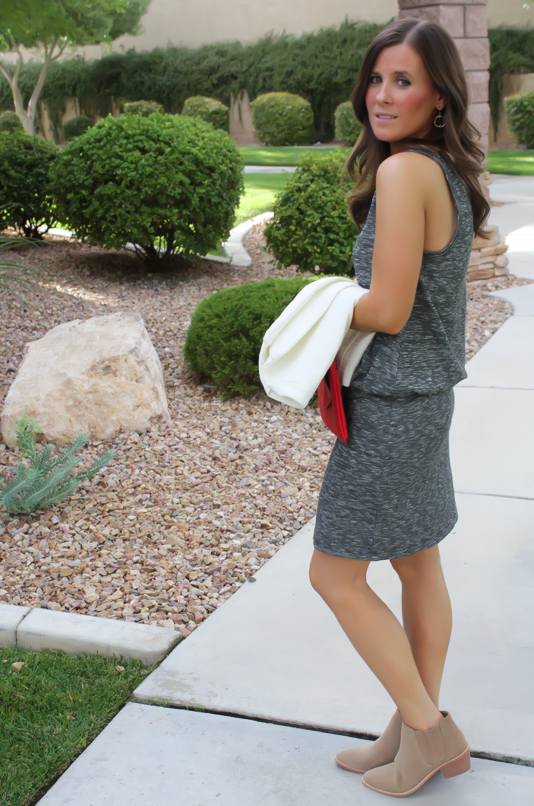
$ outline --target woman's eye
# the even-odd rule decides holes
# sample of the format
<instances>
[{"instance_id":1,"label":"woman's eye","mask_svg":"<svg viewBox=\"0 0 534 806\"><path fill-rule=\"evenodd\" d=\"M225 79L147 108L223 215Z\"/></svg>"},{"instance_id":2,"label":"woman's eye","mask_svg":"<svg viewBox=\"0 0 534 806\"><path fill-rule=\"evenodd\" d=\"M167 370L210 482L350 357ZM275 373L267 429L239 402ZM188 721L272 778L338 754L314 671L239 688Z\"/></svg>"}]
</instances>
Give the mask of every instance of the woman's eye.
<instances>
[{"instance_id":1,"label":"woman's eye","mask_svg":"<svg viewBox=\"0 0 534 806\"><path fill-rule=\"evenodd\" d=\"M370 79L370 83L377 83L373 81L375 80L373 79L378 79L376 80L380 81L380 77L378 76L372 76Z\"/></svg>"},{"instance_id":2,"label":"woman's eye","mask_svg":"<svg viewBox=\"0 0 534 806\"><path fill-rule=\"evenodd\" d=\"M409 80L402 78L398 80L401 81L406 82L403 86L409 86L410 84Z\"/></svg>"}]
</instances>

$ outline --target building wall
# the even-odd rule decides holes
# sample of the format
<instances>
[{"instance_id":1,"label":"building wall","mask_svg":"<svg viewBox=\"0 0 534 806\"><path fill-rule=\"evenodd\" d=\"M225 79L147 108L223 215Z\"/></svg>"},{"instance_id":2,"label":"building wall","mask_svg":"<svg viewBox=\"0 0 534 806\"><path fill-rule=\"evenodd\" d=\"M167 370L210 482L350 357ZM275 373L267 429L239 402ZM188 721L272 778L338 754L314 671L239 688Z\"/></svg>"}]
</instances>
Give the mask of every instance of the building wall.
<instances>
[{"instance_id":1,"label":"building wall","mask_svg":"<svg viewBox=\"0 0 534 806\"><path fill-rule=\"evenodd\" d=\"M297 35L340 23L347 17L352 20L360 19L380 23L385 23L398 15L398 0L288 0L263 0L259 4L246 0L153 0L142 22L144 32L138 37L123 37L114 43L113 49L120 51L134 47L138 51L151 49L158 46L164 47L168 44L193 47L218 41L230 41L253 42L270 31L277 33L284 31ZM502 24L524 26L529 23L534 25L534 1L529 9L523 8L523 0L487 0L489 28ZM99 47L82 48L88 58L98 58L103 49Z\"/></svg>"}]
</instances>

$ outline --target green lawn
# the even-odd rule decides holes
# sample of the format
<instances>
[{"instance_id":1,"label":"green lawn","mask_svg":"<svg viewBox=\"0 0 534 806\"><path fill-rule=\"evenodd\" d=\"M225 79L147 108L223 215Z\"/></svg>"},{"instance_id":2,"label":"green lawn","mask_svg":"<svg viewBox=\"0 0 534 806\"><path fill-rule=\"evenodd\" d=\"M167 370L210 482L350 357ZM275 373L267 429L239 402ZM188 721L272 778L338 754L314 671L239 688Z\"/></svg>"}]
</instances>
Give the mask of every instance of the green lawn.
<instances>
[{"instance_id":1,"label":"green lawn","mask_svg":"<svg viewBox=\"0 0 534 806\"><path fill-rule=\"evenodd\" d=\"M347 157L350 152L350 148L340 147L261 147L239 147L239 150L243 157L246 165L263 166L296 166L299 158L303 155L308 153L319 154L332 151L343 151Z\"/></svg>"},{"instance_id":2,"label":"green lawn","mask_svg":"<svg viewBox=\"0 0 534 806\"><path fill-rule=\"evenodd\" d=\"M244 174L245 194L241 197L241 201L236 214L235 226L261 213L272 210L276 194L284 189L291 174L287 173L283 174Z\"/></svg>"},{"instance_id":3,"label":"green lawn","mask_svg":"<svg viewBox=\"0 0 534 806\"><path fill-rule=\"evenodd\" d=\"M101 731L126 702L134 689L157 664L148 667L137 661L124 661L102 656L73 655L47 650L32 652L16 649L0 649L0 806L27 806L60 775ZM23 660L24 665L20 671L12 668L11 663ZM117 665L125 667L123 672L115 670Z\"/></svg>"},{"instance_id":4,"label":"green lawn","mask_svg":"<svg viewBox=\"0 0 534 806\"><path fill-rule=\"evenodd\" d=\"M534 175L534 150L489 150L487 160L487 168L490 172L513 175L521 175L530 176Z\"/></svg>"}]
</instances>

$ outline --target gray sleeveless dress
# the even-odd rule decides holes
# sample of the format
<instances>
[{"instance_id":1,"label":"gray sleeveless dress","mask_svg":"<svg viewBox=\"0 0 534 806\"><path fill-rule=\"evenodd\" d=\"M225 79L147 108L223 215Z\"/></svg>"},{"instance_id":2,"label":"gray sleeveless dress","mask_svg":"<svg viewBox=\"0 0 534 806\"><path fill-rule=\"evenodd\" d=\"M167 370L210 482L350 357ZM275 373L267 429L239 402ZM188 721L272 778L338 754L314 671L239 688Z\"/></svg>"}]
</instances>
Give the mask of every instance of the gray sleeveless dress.
<instances>
[{"instance_id":1,"label":"gray sleeveless dress","mask_svg":"<svg viewBox=\"0 0 534 806\"><path fill-rule=\"evenodd\" d=\"M458 223L456 233L447 246L437 252L424 250L413 310L407 323L398 334L377 333L354 373L349 387L343 387L343 398L348 424L348 442L336 441L326 469L319 497L313 543L316 548L326 553L346 558L377 561L407 556L433 546L446 537L458 520L449 455L449 433L454 405L453 386L466 377L465 360L466 276L473 240L473 215L468 191L443 155L421 148L409 148L437 161L443 169L455 202ZM375 228L375 193L367 218L354 247L353 259L356 278L362 287L370 288Z\"/></svg>"}]
</instances>

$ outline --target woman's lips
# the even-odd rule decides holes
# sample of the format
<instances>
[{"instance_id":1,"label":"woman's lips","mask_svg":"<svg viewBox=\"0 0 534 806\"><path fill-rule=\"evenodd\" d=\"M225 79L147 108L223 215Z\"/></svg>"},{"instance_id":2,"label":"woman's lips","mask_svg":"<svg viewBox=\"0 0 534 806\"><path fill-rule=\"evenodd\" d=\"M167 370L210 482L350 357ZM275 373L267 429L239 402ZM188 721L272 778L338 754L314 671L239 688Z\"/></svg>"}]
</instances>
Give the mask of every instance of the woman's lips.
<instances>
[{"instance_id":1,"label":"woman's lips","mask_svg":"<svg viewBox=\"0 0 534 806\"><path fill-rule=\"evenodd\" d=\"M375 118L379 120L395 120L397 116L390 116L385 114L387 113L375 113Z\"/></svg>"}]
</instances>

